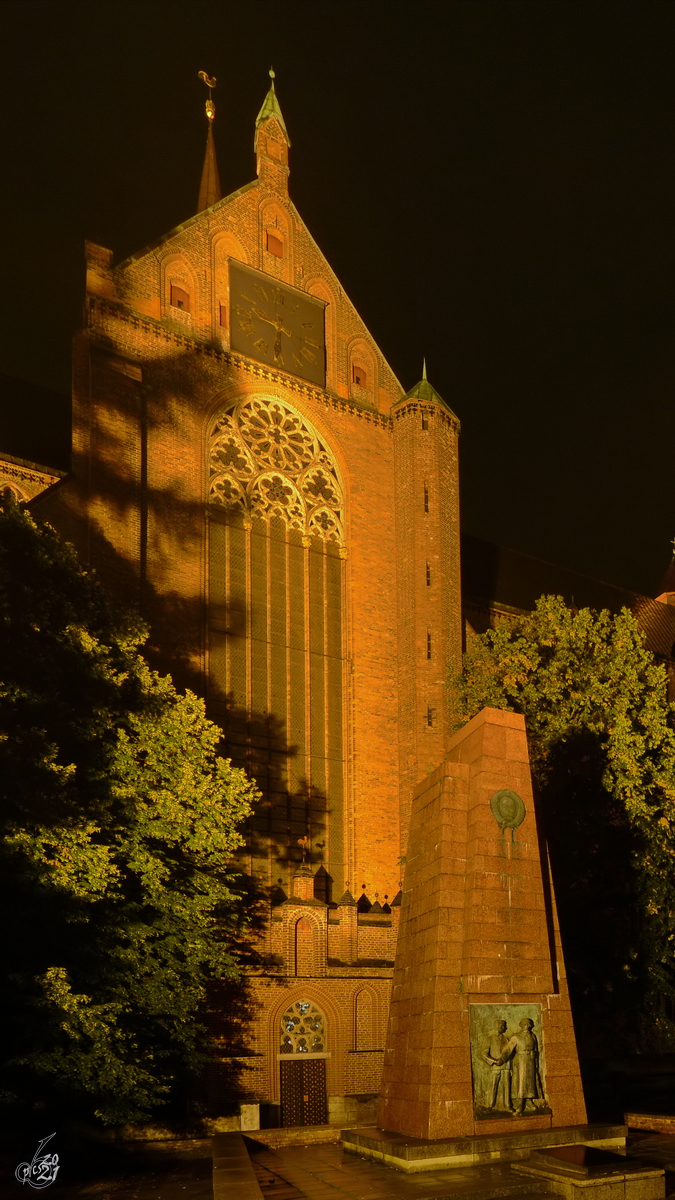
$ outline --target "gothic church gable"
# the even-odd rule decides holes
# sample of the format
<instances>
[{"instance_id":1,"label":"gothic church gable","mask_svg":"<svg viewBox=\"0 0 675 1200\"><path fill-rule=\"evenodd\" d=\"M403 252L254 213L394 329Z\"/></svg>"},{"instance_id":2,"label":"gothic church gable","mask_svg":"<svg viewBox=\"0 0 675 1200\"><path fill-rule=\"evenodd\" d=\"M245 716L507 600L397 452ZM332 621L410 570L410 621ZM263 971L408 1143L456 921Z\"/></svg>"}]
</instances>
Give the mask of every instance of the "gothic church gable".
<instances>
[{"instance_id":1,"label":"gothic church gable","mask_svg":"<svg viewBox=\"0 0 675 1200\"><path fill-rule=\"evenodd\" d=\"M280 283L324 300L327 309L325 318L326 386L340 400L386 414L401 397L402 388L288 196L277 194L258 180L193 217L150 248L112 268L109 253L97 247L91 247L90 259L97 259L99 270L87 273L91 296L117 300L141 315L161 322L177 335L230 351L233 328L242 320L232 286L230 266L232 260L245 263ZM355 373L354 347L361 347L356 366L362 369ZM101 271L100 259L108 259ZM109 312L106 323L114 317Z\"/></svg>"}]
</instances>

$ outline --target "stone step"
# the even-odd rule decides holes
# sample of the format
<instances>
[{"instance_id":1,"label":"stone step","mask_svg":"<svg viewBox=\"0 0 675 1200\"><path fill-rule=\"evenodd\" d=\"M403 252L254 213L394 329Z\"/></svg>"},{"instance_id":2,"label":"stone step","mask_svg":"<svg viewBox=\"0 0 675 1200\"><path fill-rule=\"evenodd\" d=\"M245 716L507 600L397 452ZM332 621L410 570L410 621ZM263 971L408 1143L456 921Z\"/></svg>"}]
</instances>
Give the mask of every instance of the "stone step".
<instances>
[{"instance_id":1,"label":"stone step","mask_svg":"<svg viewBox=\"0 0 675 1200\"><path fill-rule=\"evenodd\" d=\"M247 1130L244 1135L249 1140L272 1149L293 1145L305 1145L340 1141L340 1130L339 1126L322 1125L320 1126L304 1126L284 1127L269 1129Z\"/></svg>"}]
</instances>

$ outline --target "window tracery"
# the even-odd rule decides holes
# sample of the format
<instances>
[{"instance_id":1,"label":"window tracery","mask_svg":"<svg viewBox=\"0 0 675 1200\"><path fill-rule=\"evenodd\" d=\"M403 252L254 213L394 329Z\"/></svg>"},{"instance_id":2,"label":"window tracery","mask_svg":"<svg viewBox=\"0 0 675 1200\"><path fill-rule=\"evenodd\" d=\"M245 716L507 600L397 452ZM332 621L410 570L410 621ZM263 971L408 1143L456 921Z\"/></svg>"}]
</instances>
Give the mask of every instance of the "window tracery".
<instances>
[{"instance_id":1,"label":"window tracery","mask_svg":"<svg viewBox=\"0 0 675 1200\"><path fill-rule=\"evenodd\" d=\"M217 417L211 440L210 471L210 502L228 508L238 508L247 515L280 516L290 526L301 530L305 534L341 544L343 540L343 497L335 465L325 446L295 411L282 401L254 397L245 399Z\"/></svg>"},{"instance_id":2,"label":"window tracery","mask_svg":"<svg viewBox=\"0 0 675 1200\"><path fill-rule=\"evenodd\" d=\"M308 1001L297 1001L289 1007L281 1018L280 1054L325 1053L325 1024L323 1014L315 1005Z\"/></svg>"}]
</instances>

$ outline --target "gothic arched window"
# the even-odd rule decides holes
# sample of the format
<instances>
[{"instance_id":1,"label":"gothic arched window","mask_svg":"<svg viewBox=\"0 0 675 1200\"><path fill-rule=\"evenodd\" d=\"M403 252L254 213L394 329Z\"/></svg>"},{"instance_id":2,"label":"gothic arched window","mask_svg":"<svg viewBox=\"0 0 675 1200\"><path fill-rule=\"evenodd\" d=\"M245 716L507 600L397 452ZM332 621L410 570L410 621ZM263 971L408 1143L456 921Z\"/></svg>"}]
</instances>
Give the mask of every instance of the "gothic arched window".
<instances>
[{"instance_id":1,"label":"gothic arched window","mask_svg":"<svg viewBox=\"0 0 675 1200\"><path fill-rule=\"evenodd\" d=\"M343 624L344 493L337 466L329 448L301 414L279 397L256 396L243 399L219 413L212 428L209 451L210 577L209 593L210 639L209 695L211 712L225 730L229 756L254 774L265 798L250 823L250 868L275 885L281 871L299 859L298 839L309 833L313 865L330 860L330 875L343 877L343 804L344 782L343 684L345 654Z\"/></svg>"},{"instance_id":2,"label":"gothic arched window","mask_svg":"<svg viewBox=\"0 0 675 1200\"><path fill-rule=\"evenodd\" d=\"M303 1000L291 1004L281 1018L280 1049L281 1054L297 1055L313 1053L324 1053L326 1049L325 1020L322 1012L311 1001Z\"/></svg>"},{"instance_id":3,"label":"gothic arched window","mask_svg":"<svg viewBox=\"0 0 675 1200\"><path fill-rule=\"evenodd\" d=\"M244 400L218 417L211 438L210 473L210 502L226 509L238 509L247 516L277 516L307 536L313 536L342 545L342 492L335 463L324 445L298 414L281 400L254 398Z\"/></svg>"}]
</instances>

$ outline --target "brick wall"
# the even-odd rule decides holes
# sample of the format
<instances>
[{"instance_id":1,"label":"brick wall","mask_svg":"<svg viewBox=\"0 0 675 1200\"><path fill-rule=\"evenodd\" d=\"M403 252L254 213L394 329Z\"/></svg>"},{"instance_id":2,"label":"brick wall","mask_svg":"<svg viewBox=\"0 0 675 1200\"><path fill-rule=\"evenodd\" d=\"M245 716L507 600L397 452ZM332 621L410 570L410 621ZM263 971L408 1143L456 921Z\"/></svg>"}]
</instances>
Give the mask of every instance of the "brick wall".
<instances>
[{"instance_id":1,"label":"brick wall","mask_svg":"<svg viewBox=\"0 0 675 1200\"><path fill-rule=\"evenodd\" d=\"M344 491L343 713L345 796L340 820L340 863L330 863L331 840L311 835L309 884L300 879L296 832L287 838L287 871L263 877L278 890L262 946L278 964L253 982L261 1011L251 1031L251 1091L263 1100L277 1097L279 1015L292 996L306 995L325 1012L329 1039L328 1092L333 1096L377 1091L399 909L385 902L399 891L401 842L414 782L444 753L444 665L456 652L459 604L457 529L457 421L431 404L427 431L420 432L418 407L411 404L392 415L404 392L288 196L288 140L275 116L255 134L259 177L117 266L109 249L88 245L86 324L75 340L73 475L36 504L38 514L54 522L121 597L139 605L151 628L150 651L158 666L203 695L209 675L207 620L209 589L208 444L217 415L248 396L287 403L328 450ZM326 302L326 386L322 388L230 350L230 261L234 259ZM358 911L353 896L386 903L370 913ZM427 482L432 509L425 514L420 486ZM313 875L324 849L324 882ZM432 726L424 726L428 707L438 716ZM431 563L432 585L426 583L425 562ZM432 656L427 657L427 629L432 633ZM260 714L280 722L286 714Z\"/></svg>"},{"instance_id":2,"label":"brick wall","mask_svg":"<svg viewBox=\"0 0 675 1200\"><path fill-rule=\"evenodd\" d=\"M438 403L405 398L394 409L397 553L398 557L398 635L400 791L400 819L404 846L413 787L442 760L450 732L448 671L461 665L461 613L458 476L458 423L454 415Z\"/></svg>"}]
</instances>

